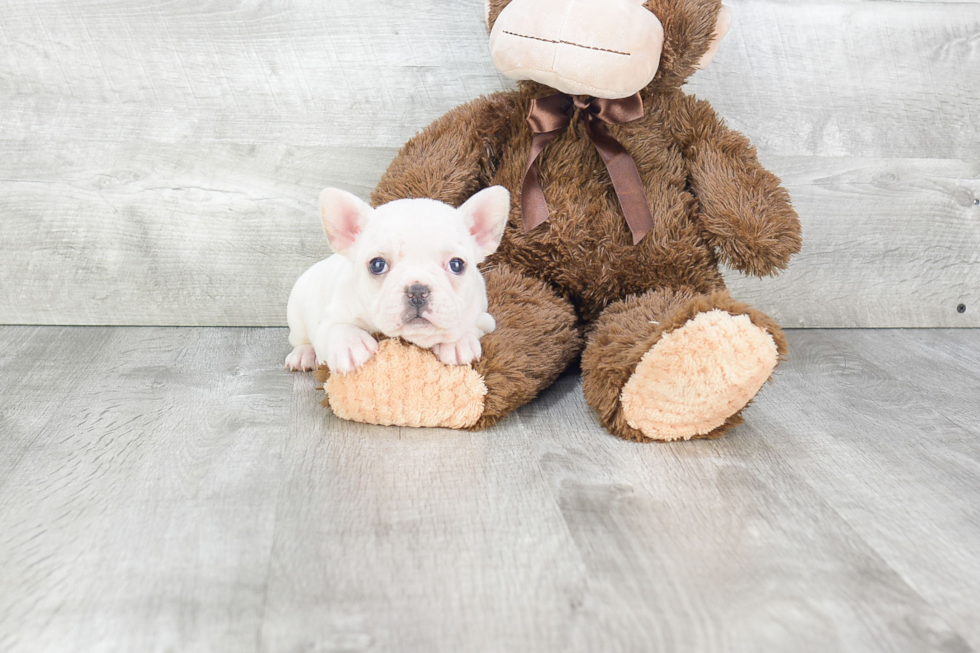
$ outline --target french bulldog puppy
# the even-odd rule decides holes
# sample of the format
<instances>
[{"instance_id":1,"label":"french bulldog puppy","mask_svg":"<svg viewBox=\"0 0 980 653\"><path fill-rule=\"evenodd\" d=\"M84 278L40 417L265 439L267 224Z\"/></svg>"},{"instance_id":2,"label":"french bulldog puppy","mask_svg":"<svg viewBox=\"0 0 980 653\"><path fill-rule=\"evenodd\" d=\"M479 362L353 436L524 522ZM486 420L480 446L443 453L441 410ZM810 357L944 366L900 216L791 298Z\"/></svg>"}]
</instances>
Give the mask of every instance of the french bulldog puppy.
<instances>
[{"instance_id":1,"label":"french bulldog puppy","mask_svg":"<svg viewBox=\"0 0 980 653\"><path fill-rule=\"evenodd\" d=\"M326 236L335 254L309 268L295 283L286 306L290 343L294 348L284 361L288 370L305 371L325 363L333 373L346 374L365 364L378 350L378 344L371 334L379 332L430 349L447 365L465 365L481 357L480 337L495 330L495 321L489 313L484 279L476 266L498 248L510 211L510 196L507 190L497 185L476 193L458 209L432 199L403 199L374 208L348 192L329 187L320 194L320 211Z\"/></svg>"}]
</instances>

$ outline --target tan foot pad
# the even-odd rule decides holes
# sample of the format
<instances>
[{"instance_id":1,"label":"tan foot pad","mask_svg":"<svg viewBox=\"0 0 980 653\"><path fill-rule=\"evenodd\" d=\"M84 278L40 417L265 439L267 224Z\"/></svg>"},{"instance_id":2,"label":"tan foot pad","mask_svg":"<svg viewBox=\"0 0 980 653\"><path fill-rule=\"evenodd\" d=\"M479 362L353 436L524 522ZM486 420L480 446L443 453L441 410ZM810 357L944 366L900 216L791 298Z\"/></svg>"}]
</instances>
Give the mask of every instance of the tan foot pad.
<instances>
[{"instance_id":1,"label":"tan foot pad","mask_svg":"<svg viewBox=\"0 0 980 653\"><path fill-rule=\"evenodd\" d=\"M721 426L751 400L770 376L778 361L777 348L771 334L756 325L745 315L734 316L718 309L699 314L681 327L663 336L643 357L621 393L621 402L627 423L653 440L685 440L704 435Z\"/></svg>"},{"instance_id":2,"label":"tan foot pad","mask_svg":"<svg viewBox=\"0 0 980 653\"><path fill-rule=\"evenodd\" d=\"M432 352L394 340L385 340L380 343L379 352L360 369L345 375L330 375L324 386L332 411L340 418L359 422L391 426L465 428L472 426L482 415L487 391L482 376L469 366L449 366L440 362Z\"/></svg>"}]
</instances>

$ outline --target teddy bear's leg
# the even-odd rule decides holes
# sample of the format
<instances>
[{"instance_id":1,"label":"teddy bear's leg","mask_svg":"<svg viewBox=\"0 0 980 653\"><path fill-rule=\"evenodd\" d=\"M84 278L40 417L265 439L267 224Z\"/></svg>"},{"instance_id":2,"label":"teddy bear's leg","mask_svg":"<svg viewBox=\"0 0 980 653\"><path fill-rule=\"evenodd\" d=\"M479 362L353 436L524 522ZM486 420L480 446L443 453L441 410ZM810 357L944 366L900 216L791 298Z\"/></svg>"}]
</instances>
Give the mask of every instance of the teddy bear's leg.
<instances>
[{"instance_id":1,"label":"teddy bear's leg","mask_svg":"<svg viewBox=\"0 0 980 653\"><path fill-rule=\"evenodd\" d=\"M516 408L526 403L551 384L581 351L583 344L575 312L570 302L558 296L544 283L501 266L485 272L490 313L496 320L496 329L481 339L482 357L471 366L451 366L440 363L432 352L395 340L382 340L378 354L361 368L349 374L333 375L323 366L317 372L317 377L324 385L326 396L324 403L339 417L367 423L402 426L477 429L488 427Z\"/></svg>"},{"instance_id":2,"label":"teddy bear's leg","mask_svg":"<svg viewBox=\"0 0 980 653\"><path fill-rule=\"evenodd\" d=\"M756 395L787 351L786 340L778 325L766 315L729 297L726 291L705 295L690 291L662 289L610 305L595 323L582 359L584 393L588 403L597 411L604 426L619 437L640 441L667 441L718 437L742 422L741 411Z\"/></svg>"}]
</instances>

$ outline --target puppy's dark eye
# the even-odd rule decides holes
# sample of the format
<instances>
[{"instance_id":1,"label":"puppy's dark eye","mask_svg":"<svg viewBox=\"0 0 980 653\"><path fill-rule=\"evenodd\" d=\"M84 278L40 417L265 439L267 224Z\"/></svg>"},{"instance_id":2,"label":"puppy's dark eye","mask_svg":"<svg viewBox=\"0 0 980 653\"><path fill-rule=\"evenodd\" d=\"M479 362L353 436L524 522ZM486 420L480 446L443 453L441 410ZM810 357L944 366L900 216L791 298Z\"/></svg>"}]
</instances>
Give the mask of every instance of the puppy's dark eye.
<instances>
[{"instance_id":1,"label":"puppy's dark eye","mask_svg":"<svg viewBox=\"0 0 980 653\"><path fill-rule=\"evenodd\" d=\"M462 274L465 269L466 264L461 258L455 258L449 261L449 269L452 273L457 275Z\"/></svg>"},{"instance_id":2,"label":"puppy's dark eye","mask_svg":"<svg viewBox=\"0 0 980 653\"><path fill-rule=\"evenodd\" d=\"M372 259L369 263L369 268L372 274L376 275L380 275L385 273L389 270L389 266L386 260L380 257Z\"/></svg>"}]
</instances>

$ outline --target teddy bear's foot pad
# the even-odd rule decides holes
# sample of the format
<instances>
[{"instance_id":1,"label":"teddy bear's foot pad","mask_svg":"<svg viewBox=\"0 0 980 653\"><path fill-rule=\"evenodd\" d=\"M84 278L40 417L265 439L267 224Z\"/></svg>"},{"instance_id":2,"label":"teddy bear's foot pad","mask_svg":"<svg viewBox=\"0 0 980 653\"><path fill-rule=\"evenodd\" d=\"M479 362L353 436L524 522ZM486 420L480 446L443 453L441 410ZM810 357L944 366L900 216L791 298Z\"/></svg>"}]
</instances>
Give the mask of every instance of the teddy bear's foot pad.
<instances>
[{"instance_id":1,"label":"teddy bear's foot pad","mask_svg":"<svg viewBox=\"0 0 980 653\"><path fill-rule=\"evenodd\" d=\"M433 427L463 429L473 426L483 414L487 390L482 376L470 366L451 366L441 363L431 351L407 345L397 340L383 340L379 345L379 352L360 368L348 374L331 374L325 379L324 388L330 408L340 418L354 421L388 426Z\"/></svg>"},{"instance_id":2,"label":"teddy bear's foot pad","mask_svg":"<svg viewBox=\"0 0 980 653\"><path fill-rule=\"evenodd\" d=\"M775 342L768 332L752 323L747 315L735 316L717 309L698 314L682 326L664 335L646 352L623 389L620 399L627 423L651 439L663 441L686 440L705 435L721 426L751 400L770 376L779 359Z\"/></svg>"}]
</instances>

